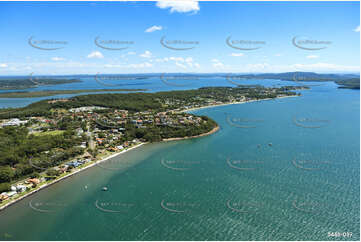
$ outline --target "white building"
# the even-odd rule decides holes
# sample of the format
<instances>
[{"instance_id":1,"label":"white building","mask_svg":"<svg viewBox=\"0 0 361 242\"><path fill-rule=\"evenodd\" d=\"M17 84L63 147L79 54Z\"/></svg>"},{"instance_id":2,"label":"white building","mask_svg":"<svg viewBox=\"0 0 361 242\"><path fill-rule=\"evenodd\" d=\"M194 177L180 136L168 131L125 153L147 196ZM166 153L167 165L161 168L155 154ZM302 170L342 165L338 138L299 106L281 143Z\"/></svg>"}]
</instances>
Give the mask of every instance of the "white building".
<instances>
[{"instance_id":1,"label":"white building","mask_svg":"<svg viewBox=\"0 0 361 242\"><path fill-rule=\"evenodd\" d=\"M7 196L10 197L14 196L14 195L18 193L15 191L10 191L12 192L7 192Z\"/></svg>"},{"instance_id":2,"label":"white building","mask_svg":"<svg viewBox=\"0 0 361 242\"><path fill-rule=\"evenodd\" d=\"M25 192L27 188L26 186L22 185L17 185L16 187L16 191L19 192Z\"/></svg>"},{"instance_id":3,"label":"white building","mask_svg":"<svg viewBox=\"0 0 361 242\"><path fill-rule=\"evenodd\" d=\"M22 121L16 118L15 118L13 119L12 119L9 121L2 124L2 127L11 126L18 126L22 124L26 124L28 121L29 120Z\"/></svg>"}]
</instances>

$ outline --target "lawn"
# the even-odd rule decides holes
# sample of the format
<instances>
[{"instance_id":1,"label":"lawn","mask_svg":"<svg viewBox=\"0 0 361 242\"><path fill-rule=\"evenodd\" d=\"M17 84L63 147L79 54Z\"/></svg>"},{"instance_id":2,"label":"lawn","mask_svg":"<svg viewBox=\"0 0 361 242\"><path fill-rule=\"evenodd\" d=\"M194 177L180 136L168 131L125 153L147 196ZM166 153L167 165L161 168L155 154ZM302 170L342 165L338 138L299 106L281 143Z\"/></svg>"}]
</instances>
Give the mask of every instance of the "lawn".
<instances>
[{"instance_id":1,"label":"lawn","mask_svg":"<svg viewBox=\"0 0 361 242\"><path fill-rule=\"evenodd\" d=\"M35 136L39 136L50 135L59 135L65 132L66 131L60 130L56 130L54 131L38 132L31 133Z\"/></svg>"}]
</instances>

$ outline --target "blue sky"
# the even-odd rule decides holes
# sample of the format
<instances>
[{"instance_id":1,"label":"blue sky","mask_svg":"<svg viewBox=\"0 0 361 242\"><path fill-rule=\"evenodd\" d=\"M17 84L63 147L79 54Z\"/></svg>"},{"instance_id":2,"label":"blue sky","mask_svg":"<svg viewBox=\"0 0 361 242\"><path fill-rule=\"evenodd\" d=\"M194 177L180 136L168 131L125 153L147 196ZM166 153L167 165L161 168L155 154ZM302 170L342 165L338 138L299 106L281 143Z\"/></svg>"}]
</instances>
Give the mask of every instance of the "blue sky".
<instances>
[{"instance_id":1,"label":"blue sky","mask_svg":"<svg viewBox=\"0 0 361 242\"><path fill-rule=\"evenodd\" d=\"M0 56L0 75L55 74L133 73L170 72L195 72L204 73L223 72L246 73L301 71L311 71L323 73L358 73L360 64L360 9L359 2L208 2L186 1L161 1L153 2L0 2L0 31L1 35ZM126 48L117 51L113 48ZM43 49L59 48L52 50ZM293 38L296 44L292 43Z\"/></svg>"}]
</instances>

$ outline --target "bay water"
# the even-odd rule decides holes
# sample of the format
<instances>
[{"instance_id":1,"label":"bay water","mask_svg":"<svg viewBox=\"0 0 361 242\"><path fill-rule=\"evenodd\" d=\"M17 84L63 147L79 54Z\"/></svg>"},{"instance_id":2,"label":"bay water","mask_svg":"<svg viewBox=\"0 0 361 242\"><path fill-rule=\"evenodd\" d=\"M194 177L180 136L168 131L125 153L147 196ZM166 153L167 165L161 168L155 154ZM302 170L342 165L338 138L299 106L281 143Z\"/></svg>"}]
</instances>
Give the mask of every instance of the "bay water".
<instances>
[{"instance_id":1,"label":"bay water","mask_svg":"<svg viewBox=\"0 0 361 242\"><path fill-rule=\"evenodd\" d=\"M149 144L127 152L47 188L0 212L0 240L7 240L360 240L360 196L359 192L360 170L360 101L359 90L338 89L336 84L328 82L301 92L302 96L215 107L196 110L191 113L209 116L219 124L220 130L212 135L195 139ZM286 82L261 80L259 84L275 85ZM341 233L340 237L329 237L336 232ZM103 191L102 187L107 187L109 191Z\"/></svg>"}]
</instances>

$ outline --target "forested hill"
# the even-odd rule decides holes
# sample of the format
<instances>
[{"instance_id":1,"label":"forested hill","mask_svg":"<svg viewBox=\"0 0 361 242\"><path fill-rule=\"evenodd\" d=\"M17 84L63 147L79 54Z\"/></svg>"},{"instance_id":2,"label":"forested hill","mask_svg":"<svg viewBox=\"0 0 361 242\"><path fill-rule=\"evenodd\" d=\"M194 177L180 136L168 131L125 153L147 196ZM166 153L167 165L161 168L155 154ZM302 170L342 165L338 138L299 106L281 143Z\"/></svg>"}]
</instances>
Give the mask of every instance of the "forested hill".
<instances>
[{"instance_id":1,"label":"forested hill","mask_svg":"<svg viewBox=\"0 0 361 242\"><path fill-rule=\"evenodd\" d=\"M353 79L346 80L336 81L337 84L340 85L339 88L356 89L360 89L360 78L351 78Z\"/></svg>"}]
</instances>

